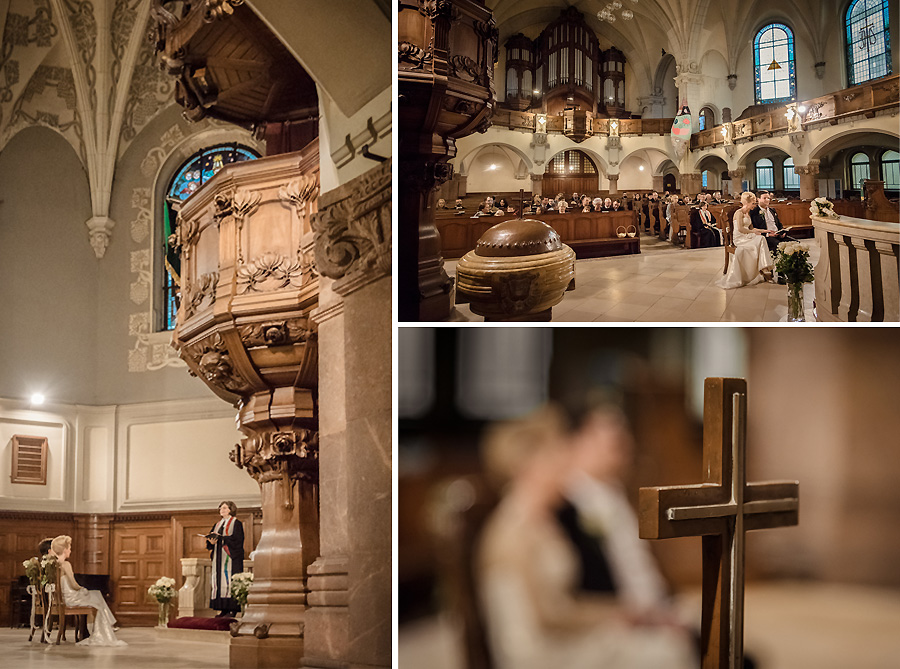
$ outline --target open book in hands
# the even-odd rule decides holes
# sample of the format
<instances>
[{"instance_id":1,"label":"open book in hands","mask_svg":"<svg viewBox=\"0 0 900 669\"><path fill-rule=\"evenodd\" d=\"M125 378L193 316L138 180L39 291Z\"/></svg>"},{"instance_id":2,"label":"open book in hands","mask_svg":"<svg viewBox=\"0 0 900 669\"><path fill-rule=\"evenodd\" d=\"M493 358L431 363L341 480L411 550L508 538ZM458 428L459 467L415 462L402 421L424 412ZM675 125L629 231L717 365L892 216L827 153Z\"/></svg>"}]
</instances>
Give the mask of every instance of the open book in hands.
<instances>
[{"instance_id":1,"label":"open book in hands","mask_svg":"<svg viewBox=\"0 0 900 669\"><path fill-rule=\"evenodd\" d=\"M212 532L205 534L197 534L196 536L207 539L208 540L214 540L221 537L222 535Z\"/></svg>"}]
</instances>

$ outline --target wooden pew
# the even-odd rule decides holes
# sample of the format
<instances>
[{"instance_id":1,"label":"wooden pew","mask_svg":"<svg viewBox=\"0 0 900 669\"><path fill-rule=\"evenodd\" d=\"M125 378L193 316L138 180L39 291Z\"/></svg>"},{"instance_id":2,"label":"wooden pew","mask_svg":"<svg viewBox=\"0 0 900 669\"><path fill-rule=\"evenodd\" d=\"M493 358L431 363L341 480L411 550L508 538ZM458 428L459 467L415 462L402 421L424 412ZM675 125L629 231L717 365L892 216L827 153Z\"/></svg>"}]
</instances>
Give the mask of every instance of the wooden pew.
<instances>
[{"instance_id":1,"label":"wooden pew","mask_svg":"<svg viewBox=\"0 0 900 669\"><path fill-rule=\"evenodd\" d=\"M637 230L637 211L626 211L594 213L571 212L564 214L548 213L535 217L554 228L560 235L561 240L575 251L578 258L588 258L640 253L640 236ZM517 218L513 216L495 216L474 218L450 215L446 216L436 216L435 222L441 236L442 256L449 259L459 258L475 248L476 242L487 229L500 222ZM634 237L618 237L622 229L636 233Z\"/></svg>"}]
</instances>

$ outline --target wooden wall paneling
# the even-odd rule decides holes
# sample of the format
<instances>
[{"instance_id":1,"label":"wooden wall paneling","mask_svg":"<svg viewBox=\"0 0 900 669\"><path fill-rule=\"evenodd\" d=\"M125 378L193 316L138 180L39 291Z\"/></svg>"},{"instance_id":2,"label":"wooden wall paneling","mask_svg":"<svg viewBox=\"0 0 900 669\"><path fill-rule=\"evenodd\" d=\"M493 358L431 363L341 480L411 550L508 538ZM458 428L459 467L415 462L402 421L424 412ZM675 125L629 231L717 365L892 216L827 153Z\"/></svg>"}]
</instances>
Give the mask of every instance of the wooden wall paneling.
<instances>
[{"instance_id":1,"label":"wooden wall paneling","mask_svg":"<svg viewBox=\"0 0 900 669\"><path fill-rule=\"evenodd\" d=\"M174 554L173 535L170 518L155 520L134 520L118 522L113 527L113 552L116 557L111 573L115 615L124 625L141 625L152 624L156 617L157 606L149 597L147 590L160 576L176 577L180 575L174 571Z\"/></svg>"}]
</instances>

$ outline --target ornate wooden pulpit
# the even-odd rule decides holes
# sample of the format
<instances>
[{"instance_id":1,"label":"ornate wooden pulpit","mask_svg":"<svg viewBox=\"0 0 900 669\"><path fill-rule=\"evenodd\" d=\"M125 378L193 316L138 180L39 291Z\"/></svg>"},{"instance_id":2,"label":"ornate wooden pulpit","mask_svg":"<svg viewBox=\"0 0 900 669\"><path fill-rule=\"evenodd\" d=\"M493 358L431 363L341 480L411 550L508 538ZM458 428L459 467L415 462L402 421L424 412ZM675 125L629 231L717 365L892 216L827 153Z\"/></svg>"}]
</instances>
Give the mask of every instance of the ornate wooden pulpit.
<instances>
[{"instance_id":1,"label":"ornate wooden pulpit","mask_svg":"<svg viewBox=\"0 0 900 669\"><path fill-rule=\"evenodd\" d=\"M707 378L705 384L703 446L704 482L696 485L641 488L639 498L640 537L645 539L702 536L703 573L701 639L702 669L740 669L743 665L743 614L745 531L789 526L798 524L799 498L799 482L747 483L745 469L745 440L747 389L745 380L736 378Z\"/></svg>"}]
</instances>

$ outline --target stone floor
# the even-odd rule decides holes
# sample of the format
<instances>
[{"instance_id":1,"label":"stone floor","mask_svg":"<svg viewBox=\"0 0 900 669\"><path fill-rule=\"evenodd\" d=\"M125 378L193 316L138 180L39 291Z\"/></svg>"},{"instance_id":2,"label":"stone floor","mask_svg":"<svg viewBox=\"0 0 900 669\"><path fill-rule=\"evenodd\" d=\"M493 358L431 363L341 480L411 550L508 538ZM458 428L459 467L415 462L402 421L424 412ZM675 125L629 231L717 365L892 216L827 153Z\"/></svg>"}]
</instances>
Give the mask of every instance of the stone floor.
<instances>
[{"instance_id":1,"label":"stone floor","mask_svg":"<svg viewBox=\"0 0 900 669\"><path fill-rule=\"evenodd\" d=\"M641 254L576 261L576 290L567 293L560 304L553 308L552 321L557 322L774 322L787 320L787 288L783 285L764 283L728 290L719 288L713 284L722 274L725 253L722 248L698 249L684 249L651 237L643 237ZM814 284L806 284L803 289L806 321L816 321L813 309ZM453 320L466 321L483 321L466 305L458 305ZM802 241L810 247L810 260L815 268L820 250L814 239ZM455 275L456 261L449 261L444 264L448 274Z\"/></svg>"},{"instance_id":2,"label":"stone floor","mask_svg":"<svg viewBox=\"0 0 900 669\"><path fill-rule=\"evenodd\" d=\"M118 638L128 643L128 647L106 648L78 647L71 640L58 646L28 642L28 629L0 628L0 666L12 669L48 669L53 668L84 669L227 669L229 662L228 641L214 643L178 640L163 637L156 628L122 628L117 633Z\"/></svg>"},{"instance_id":3,"label":"stone floor","mask_svg":"<svg viewBox=\"0 0 900 669\"><path fill-rule=\"evenodd\" d=\"M745 623L745 649L756 658L759 669L889 669L900 666L900 592L844 585L787 582L749 585L746 590ZM446 621L432 618L405 625L398 632L399 669L463 669L453 630ZM688 615L699 621L699 592L684 596L683 607Z\"/></svg>"}]
</instances>

